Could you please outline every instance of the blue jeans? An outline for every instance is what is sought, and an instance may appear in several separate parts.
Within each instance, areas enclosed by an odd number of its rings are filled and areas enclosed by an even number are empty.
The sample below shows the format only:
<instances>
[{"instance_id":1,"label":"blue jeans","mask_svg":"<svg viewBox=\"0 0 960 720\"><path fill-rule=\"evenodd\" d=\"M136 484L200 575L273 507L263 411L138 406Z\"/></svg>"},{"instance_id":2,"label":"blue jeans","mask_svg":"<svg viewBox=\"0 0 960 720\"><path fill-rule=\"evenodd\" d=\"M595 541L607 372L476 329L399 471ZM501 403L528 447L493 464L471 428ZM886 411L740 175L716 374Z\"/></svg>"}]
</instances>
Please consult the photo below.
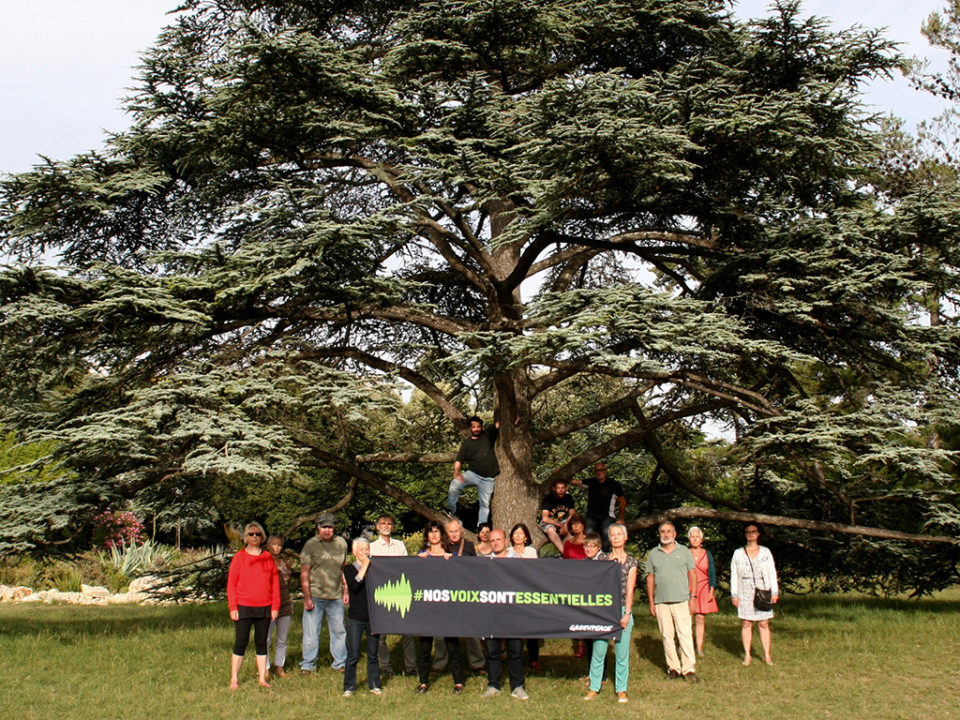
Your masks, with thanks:
<instances>
[{"instance_id":1,"label":"blue jeans","mask_svg":"<svg viewBox=\"0 0 960 720\"><path fill-rule=\"evenodd\" d=\"M621 639L614 644L615 652L615 692L625 692L627 688L629 672L630 637L634 623L632 613L627 626L622 632ZM597 692L601 691L605 659L609 640L594 640L591 657L590 670L590 690Z\"/></svg>"},{"instance_id":2,"label":"blue jeans","mask_svg":"<svg viewBox=\"0 0 960 720\"><path fill-rule=\"evenodd\" d=\"M348 655L345 668L343 691L355 691L357 683L357 666L359 661L361 640L363 633L367 634L367 682L370 689L379 688L381 684L379 666L377 656L380 636L369 634L369 621L348 618L347 627L347 635Z\"/></svg>"},{"instance_id":3,"label":"blue jeans","mask_svg":"<svg viewBox=\"0 0 960 720\"><path fill-rule=\"evenodd\" d=\"M332 668L339 669L344 667L347 659L346 636L344 621L344 607L342 598L324 599L313 597L314 609L310 611L304 610L302 621L303 634L302 643L303 659L301 663L301 669L311 671L315 669L319 648L319 635L324 613L326 612L330 638L330 651L333 658Z\"/></svg>"},{"instance_id":4,"label":"blue jeans","mask_svg":"<svg viewBox=\"0 0 960 720\"><path fill-rule=\"evenodd\" d=\"M448 498L446 508L451 514L455 514L459 496L462 490L468 486L476 486L478 490L479 504L478 525L488 520L490 512L490 503L494 489L495 479L491 477L484 477L479 475L471 470L463 471L463 483L453 478L448 489Z\"/></svg>"}]
</instances>

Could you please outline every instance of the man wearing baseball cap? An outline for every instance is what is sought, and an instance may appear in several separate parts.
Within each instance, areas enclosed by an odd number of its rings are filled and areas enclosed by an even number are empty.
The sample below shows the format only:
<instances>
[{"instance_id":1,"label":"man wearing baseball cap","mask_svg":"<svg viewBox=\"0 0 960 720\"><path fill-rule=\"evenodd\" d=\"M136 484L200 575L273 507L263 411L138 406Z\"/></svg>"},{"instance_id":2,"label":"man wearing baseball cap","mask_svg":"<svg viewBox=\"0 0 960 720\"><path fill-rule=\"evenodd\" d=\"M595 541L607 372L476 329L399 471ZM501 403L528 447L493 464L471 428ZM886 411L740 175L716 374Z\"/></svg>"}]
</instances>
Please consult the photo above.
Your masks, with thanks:
<instances>
[{"instance_id":1,"label":"man wearing baseball cap","mask_svg":"<svg viewBox=\"0 0 960 720\"><path fill-rule=\"evenodd\" d=\"M319 648L319 636L324 614L326 613L330 639L330 650L333 657L332 668L343 673L347 657L345 622L345 588L342 581L342 569L347 559L347 543L343 538L334 535L335 517L332 513L322 512L317 519L318 534L306 542L301 553L301 584L304 600L301 674L309 674L315 670Z\"/></svg>"}]
</instances>

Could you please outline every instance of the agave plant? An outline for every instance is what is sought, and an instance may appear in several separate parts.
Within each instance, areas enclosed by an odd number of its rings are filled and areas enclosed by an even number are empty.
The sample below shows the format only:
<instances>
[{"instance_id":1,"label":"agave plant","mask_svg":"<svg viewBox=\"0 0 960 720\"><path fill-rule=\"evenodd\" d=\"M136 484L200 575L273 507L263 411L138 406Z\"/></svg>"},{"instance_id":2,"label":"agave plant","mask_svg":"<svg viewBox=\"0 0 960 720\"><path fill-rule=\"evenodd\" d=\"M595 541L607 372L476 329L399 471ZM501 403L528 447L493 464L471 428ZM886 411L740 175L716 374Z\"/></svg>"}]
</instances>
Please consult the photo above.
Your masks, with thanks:
<instances>
[{"instance_id":1,"label":"agave plant","mask_svg":"<svg viewBox=\"0 0 960 720\"><path fill-rule=\"evenodd\" d=\"M123 543L110 548L108 557L101 553L101 561L105 564L109 564L117 571L128 578L134 578L145 574L159 571L168 567L177 556L178 552L175 548L157 543L151 540L146 540L142 545Z\"/></svg>"}]
</instances>

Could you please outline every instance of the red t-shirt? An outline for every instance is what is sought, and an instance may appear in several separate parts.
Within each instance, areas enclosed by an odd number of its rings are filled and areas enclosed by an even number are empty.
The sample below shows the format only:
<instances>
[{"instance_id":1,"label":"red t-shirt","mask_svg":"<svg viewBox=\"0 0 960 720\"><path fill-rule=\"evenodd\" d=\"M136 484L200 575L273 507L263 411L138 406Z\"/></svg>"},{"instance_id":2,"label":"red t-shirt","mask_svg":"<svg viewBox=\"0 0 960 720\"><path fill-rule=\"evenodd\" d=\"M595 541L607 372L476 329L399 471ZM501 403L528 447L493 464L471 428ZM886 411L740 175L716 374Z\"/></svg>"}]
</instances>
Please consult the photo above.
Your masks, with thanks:
<instances>
[{"instance_id":1,"label":"red t-shirt","mask_svg":"<svg viewBox=\"0 0 960 720\"><path fill-rule=\"evenodd\" d=\"M255 556L242 549L234 555L229 570L227 586L228 607L231 611L236 610L239 605L254 607L270 606L272 610L279 610L280 602L279 579L273 556L266 550Z\"/></svg>"},{"instance_id":2,"label":"red t-shirt","mask_svg":"<svg viewBox=\"0 0 960 720\"><path fill-rule=\"evenodd\" d=\"M562 557L565 559L586 559L585 551L583 543L574 543L568 540L564 544Z\"/></svg>"}]
</instances>

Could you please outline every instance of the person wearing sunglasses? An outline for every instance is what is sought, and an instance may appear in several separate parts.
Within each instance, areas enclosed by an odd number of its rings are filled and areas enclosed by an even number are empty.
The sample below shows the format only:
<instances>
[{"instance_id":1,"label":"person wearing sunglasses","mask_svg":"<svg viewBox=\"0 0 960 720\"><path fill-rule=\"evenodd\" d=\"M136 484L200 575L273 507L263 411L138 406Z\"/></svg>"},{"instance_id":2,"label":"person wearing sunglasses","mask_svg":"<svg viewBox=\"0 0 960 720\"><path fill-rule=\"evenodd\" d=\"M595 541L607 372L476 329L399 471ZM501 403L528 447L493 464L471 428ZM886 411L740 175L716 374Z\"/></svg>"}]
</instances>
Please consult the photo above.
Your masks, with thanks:
<instances>
[{"instance_id":1,"label":"person wearing sunglasses","mask_svg":"<svg viewBox=\"0 0 960 720\"><path fill-rule=\"evenodd\" d=\"M229 688L234 689L239 688L239 672L248 645L251 625L254 631L259 686L269 687L267 643L270 623L278 617L280 605L280 593L278 572L272 554L264 551L265 531L259 523L251 522L244 527L243 537L244 547L232 558L227 581L227 593L229 614L235 628L235 639L231 661L231 678Z\"/></svg>"}]
</instances>

